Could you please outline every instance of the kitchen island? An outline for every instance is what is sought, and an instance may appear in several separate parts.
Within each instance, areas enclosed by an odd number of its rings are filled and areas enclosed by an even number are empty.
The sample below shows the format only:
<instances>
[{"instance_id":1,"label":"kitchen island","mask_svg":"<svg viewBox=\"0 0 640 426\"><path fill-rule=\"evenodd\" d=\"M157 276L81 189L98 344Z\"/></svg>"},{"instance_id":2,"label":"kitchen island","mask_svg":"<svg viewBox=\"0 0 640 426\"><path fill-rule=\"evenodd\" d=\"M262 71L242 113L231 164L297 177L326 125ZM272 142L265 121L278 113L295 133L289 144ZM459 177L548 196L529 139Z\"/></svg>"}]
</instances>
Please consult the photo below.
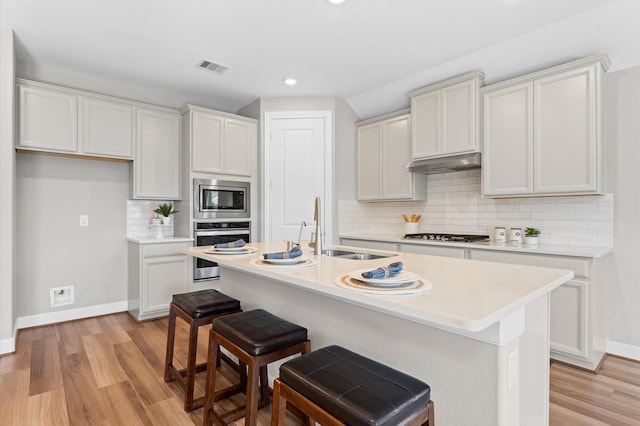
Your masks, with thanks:
<instances>
[{"instance_id":1,"label":"kitchen island","mask_svg":"<svg viewBox=\"0 0 640 426\"><path fill-rule=\"evenodd\" d=\"M549 315L549 292L573 277L573 271L403 253L376 260L352 260L304 253L314 264L296 268L256 266L255 262L264 252L283 251L284 243L250 243L256 253L237 255L203 253L211 247L183 248L184 253L217 262L221 266L220 291L240 300L244 310L262 308L308 328L313 349L336 343L419 378L431 385L438 425L539 425L548 423ZM355 270L376 268L396 261L403 261L405 271L413 272L432 285L431 290L425 293L402 295L369 294L345 289L336 284L336 280ZM277 366L270 366L270 380L277 374ZM373 249L356 251L376 253Z\"/></svg>"}]
</instances>

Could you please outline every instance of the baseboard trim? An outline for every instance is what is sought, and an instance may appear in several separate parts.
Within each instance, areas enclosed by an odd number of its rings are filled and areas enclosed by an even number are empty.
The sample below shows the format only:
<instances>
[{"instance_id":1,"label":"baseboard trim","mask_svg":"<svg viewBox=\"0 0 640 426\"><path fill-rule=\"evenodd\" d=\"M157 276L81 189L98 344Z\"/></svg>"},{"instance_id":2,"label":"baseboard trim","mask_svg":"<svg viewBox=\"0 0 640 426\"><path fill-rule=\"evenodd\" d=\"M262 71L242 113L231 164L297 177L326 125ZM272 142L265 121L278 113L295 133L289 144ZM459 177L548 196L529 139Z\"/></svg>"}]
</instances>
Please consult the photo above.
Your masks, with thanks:
<instances>
[{"instance_id":1,"label":"baseboard trim","mask_svg":"<svg viewBox=\"0 0 640 426\"><path fill-rule=\"evenodd\" d=\"M14 323L13 336L9 338L0 340L0 355L8 354L15 352L17 338L17 334L18 330Z\"/></svg>"},{"instance_id":2,"label":"baseboard trim","mask_svg":"<svg viewBox=\"0 0 640 426\"><path fill-rule=\"evenodd\" d=\"M608 340L606 342L606 352L609 354L640 361L640 347L614 341Z\"/></svg>"},{"instance_id":3,"label":"baseboard trim","mask_svg":"<svg viewBox=\"0 0 640 426\"><path fill-rule=\"evenodd\" d=\"M112 303L85 307L28 316L20 317L16 318L16 329L20 329L51 324L56 323L80 319L126 311L128 310L128 301L120 301Z\"/></svg>"}]
</instances>

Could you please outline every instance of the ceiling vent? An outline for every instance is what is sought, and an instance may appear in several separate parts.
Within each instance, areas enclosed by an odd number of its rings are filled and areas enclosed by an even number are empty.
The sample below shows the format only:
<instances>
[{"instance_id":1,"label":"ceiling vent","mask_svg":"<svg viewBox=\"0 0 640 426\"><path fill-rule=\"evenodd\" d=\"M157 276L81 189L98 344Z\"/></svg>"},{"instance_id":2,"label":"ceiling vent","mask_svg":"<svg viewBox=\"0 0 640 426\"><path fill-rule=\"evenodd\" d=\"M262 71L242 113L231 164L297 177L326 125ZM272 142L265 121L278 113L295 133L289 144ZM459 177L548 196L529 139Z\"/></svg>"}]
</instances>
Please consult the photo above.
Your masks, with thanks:
<instances>
[{"instance_id":1,"label":"ceiling vent","mask_svg":"<svg viewBox=\"0 0 640 426\"><path fill-rule=\"evenodd\" d=\"M216 73L221 74L227 71L229 68L220 64L219 64L205 60L203 60L199 63L199 67Z\"/></svg>"}]
</instances>

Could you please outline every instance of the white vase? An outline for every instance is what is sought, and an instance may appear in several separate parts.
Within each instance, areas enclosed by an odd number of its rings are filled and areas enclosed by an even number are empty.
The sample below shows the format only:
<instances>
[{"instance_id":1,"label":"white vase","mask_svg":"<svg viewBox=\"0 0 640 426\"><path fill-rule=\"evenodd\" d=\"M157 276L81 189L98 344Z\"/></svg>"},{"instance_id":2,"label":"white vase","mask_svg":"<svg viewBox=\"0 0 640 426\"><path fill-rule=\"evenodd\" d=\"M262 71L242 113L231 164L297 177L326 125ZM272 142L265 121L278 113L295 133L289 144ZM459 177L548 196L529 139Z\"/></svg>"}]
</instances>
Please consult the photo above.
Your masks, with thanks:
<instances>
[{"instance_id":1,"label":"white vase","mask_svg":"<svg viewBox=\"0 0 640 426\"><path fill-rule=\"evenodd\" d=\"M529 245L537 245L538 243L538 236L532 235L529 235L525 236L525 243Z\"/></svg>"},{"instance_id":2,"label":"white vase","mask_svg":"<svg viewBox=\"0 0 640 426\"><path fill-rule=\"evenodd\" d=\"M161 217L163 225L169 225L171 222L171 216L163 216Z\"/></svg>"}]
</instances>

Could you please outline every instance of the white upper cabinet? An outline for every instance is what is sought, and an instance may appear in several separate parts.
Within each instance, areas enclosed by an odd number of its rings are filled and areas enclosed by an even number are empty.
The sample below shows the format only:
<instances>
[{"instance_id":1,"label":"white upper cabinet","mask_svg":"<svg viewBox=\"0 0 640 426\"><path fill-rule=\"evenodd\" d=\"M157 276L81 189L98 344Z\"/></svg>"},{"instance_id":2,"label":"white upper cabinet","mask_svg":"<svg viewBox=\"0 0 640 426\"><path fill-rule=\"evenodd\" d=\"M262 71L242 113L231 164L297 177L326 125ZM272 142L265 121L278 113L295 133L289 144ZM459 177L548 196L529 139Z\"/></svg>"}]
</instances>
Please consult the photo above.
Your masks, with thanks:
<instances>
[{"instance_id":1,"label":"white upper cabinet","mask_svg":"<svg viewBox=\"0 0 640 426\"><path fill-rule=\"evenodd\" d=\"M488 86L482 89L484 111L483 150L483 194L488 197L597 194L605 192L603 107L604 76L609 64L605 55L573 62L495 85Z\"/></svg>"},{"instance_id":2,"label":"white upper cabinet","mask_svg":"<svg viewBox=\"0 0 640 426\"><path fill-rule=\"evenodd\" d=\"M151 109L145 109L139 108L136 115L137 119L136 128L136 154L133 166L133 198L142 199L180 200L180 161L181 157L180 140L180 114L169 110Z\"/></svg>"},{"instance_id":3,"label":"white upper cabinet","mask_svg":"<svg viewBox=\"0 0 640 426\"><path fill-rule=\"evenodd\" d=\"M484 75L480 72L473 72L413 91L409 95L411 99L411 119L412 124L411 141L411 155L414 160L480 151L479 136L479 89L484 83Z\"/></svg>"},{"instance_id":4,"label":"white upper cabinet","mask_svg":"<svg viewBox=\"0 0 640 426\"><path fill-rule=\"evenodd\" d=\"M243 176L251 176L255 174L254 167L257 155L257 122L253 119L189 105L188 110L183 117L184 125L189 126L189 134L191 146L191 166L193 172L197 172Z\"/></svg>"},{"instance_id":5,"label":"white upper cabinet","mask_svg":"<svg viewBox=\"0 0 640 426\"><path fill-rule=\"evenodd\" d=\"M82 98L83 107L82 134L83 152L87 154L129 159L133 158L134 118L134 108L126 103L86 96Z\"/></svg>"},{"instance_id":6,"label":"white upper cabinet","mask_svg":"<svg viewBox=\"0 0 640 426\"><path fill-rule=\"evenodd\" d=\"M134 106L130 103L112 98L25 80L18 80L19 118L17 148L29 150L88 156L115 158L129 160L133 159Z\"/></svg>"},{"instance_id":7,"label":"white upper cabinet","mask_svg":"<svg viewBox=\"0 0 640 426\"><path fill-rule=\"evenodd\" d=\"M67 153L76 153L78 149L78 98L77 94L42 86L34 86L18 85L19 116L17 148L52 151Z\"/></svg>"},{"instance_id":8,"label":"white upper cabinet","mask_svg":"<svg viewBox=\"0 0 640 426\"><path fill-rule=\"evenodd\" d=\"M357 128L357 199L363 201L423 199L426 194L426 175L417 175L407 171L406 167L411 158L410 141L410 115L407 110L358 123Z\"/></svg>"}]
</instances>

